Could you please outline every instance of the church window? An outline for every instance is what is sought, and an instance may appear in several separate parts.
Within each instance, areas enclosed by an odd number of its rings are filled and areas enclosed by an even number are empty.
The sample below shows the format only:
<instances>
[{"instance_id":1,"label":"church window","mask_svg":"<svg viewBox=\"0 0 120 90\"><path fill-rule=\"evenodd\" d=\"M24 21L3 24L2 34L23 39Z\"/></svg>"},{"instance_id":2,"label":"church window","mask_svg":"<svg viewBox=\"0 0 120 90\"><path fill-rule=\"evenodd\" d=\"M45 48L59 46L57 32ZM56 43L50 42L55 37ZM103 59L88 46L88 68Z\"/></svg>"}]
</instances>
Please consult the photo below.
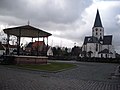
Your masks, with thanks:
<instances>
[{"instance_id":1,"label":"church window","mask_svg":"<svg viewBox=\"0 0 120 90\"><path fill-rule=\"evenodd\" d=\"M96 44L96 51L98 51L98 44Z\"/></svg>"},{"instance_id":2,"label":"church window","mask_svg":"<svg viewBox=\"0 0 120 90\"><path fill-rule=\"evenodd\" d=\"M96 34L97 35L98 35L97 31Z\"/></svg>"},{"instance_id":3,"label":"church window","mask_svg":"<svg viewBox=\"0 0 120 90\"><path fill-rule=\"evenodd\" d=\"M105 56L107 59L107 54Z\"/></svg>"},{"instance_id":4,"label":"church window","mask_svg":"<svg viewBox=\"0 0 120 90\"><path fill-rule=\"evenodd\" d=\"M98 31L97 27L96 30L97 31Z\"/></svg>"}]
</instances>

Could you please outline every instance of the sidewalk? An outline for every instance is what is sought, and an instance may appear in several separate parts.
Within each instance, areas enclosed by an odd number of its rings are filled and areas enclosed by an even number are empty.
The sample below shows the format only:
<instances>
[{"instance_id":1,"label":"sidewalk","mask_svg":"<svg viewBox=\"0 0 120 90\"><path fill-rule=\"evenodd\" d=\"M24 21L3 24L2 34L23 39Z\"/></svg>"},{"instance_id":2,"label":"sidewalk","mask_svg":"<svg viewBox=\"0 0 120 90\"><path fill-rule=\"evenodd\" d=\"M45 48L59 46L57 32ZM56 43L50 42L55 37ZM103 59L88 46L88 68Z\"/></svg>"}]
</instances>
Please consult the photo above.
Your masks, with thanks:
<instances>
[{"instance_id":1,"label":"sidewalk","mask_svg":"<svg viewBox=\"0 0 120 90\"><path fill-rule=\"evenodd\" d=\"M49 73L43 72L31 71L19 69L9 68L2 66L0 66L0 90L120 90L120 82L118 79L118 81L114 79L109 79L110 76L109 76L111 72L113 72L115 67L118 65L114 64L107 64L101 63L103 64L89 63L80 63L77 65L79 65L78 67L73 69L61 72L55 73ZM109 71L110 70L112 71Z\"/></svg>"}]
</instances>

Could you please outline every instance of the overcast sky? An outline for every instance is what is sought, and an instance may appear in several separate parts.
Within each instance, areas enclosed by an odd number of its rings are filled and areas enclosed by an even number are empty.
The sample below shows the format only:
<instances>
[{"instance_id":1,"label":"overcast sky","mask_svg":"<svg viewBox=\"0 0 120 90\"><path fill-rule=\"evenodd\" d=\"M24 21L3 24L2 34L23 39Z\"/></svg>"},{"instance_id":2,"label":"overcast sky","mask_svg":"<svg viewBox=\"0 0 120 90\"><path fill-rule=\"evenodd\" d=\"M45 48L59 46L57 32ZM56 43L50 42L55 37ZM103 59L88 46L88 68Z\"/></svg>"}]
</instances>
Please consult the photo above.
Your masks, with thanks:
<instances>
[{"instance_id":1,"label":"overcast sky","mask_svg":"<svg viewBox=\"0 0 120 90\"><path fill-rule=\"evenodd\" d=\"M52 35L49 39L49 45L56 46L54 45L69 47L73 47L75 42L77 46L82 46L83 41L85 36L89 36L92 35L92 29L94 22L96 14L97 9L98 7L99 11L104 29L106 35L107 34L112 34L113 36L113 44L118 53L119 51L120 53L120 39L119 41L120 35L120 1L118 0L0 0L0 30L1 32L3 28L14 26L26 25L29 19L30 23L30 25L35 26L44 30L48 32L52 33ZM23 39L23 40L24 42L29 40Z\"/></svg>"}]
</instances>

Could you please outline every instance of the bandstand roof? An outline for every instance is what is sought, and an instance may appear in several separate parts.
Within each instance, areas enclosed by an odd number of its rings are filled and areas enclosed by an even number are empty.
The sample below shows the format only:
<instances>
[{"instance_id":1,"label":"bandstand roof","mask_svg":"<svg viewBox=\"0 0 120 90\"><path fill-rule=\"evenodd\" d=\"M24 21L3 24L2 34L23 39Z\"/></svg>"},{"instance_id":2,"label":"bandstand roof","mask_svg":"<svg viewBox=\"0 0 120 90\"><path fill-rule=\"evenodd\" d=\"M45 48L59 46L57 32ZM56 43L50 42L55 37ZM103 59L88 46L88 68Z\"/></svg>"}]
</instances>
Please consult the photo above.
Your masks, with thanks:
<instances>
[{"instance_id":1,"label":"bandstand roof","mask_svg":"<svg viewBox=\"0 0 120 90\"><path fill-rule=\"evenodd\" d=\"M15 27L11 28L7 28L3 30L6 34L11 35L13 35L19 37L19 36L22 37L30 37L34 38L41 37L47 37L53 35L49 33L42 30L38 28L36 28L32 26L28 25L24 25L24 26Z\"/></svg>"}]
</instances>

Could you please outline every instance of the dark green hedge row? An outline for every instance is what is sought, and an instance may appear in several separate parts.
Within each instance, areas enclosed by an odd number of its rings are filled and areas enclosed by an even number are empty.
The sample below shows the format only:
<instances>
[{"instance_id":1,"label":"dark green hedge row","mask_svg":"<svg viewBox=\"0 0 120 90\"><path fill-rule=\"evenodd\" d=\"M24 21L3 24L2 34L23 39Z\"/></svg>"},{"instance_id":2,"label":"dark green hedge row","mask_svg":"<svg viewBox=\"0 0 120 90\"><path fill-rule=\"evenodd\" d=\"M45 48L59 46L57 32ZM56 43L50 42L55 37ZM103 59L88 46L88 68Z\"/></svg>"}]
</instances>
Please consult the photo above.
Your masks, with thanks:
<instances>
[{"instance_id":1,"label":"dark green hedge row","mask_svg":"<svg viewBox=\"0 0 120 90\"><path fill-rule=\"evenodd\" d=\"M95 62L108 63L120 63L120 58L78 58L77 61L82 61L91 62Z\"/></svg>"},{"instance_id":2,"label":"dark green hedge row","mask_svg":"<svg viewBox=\"0 0 120 90\"><path fill-rule=\"evenodd\" d=\"M15 64L15 59L14 58L16 57L12 56L4 56L2 62L1 60L1 64L6 65L10 65Z\"/></svg>"}]
</instances>

